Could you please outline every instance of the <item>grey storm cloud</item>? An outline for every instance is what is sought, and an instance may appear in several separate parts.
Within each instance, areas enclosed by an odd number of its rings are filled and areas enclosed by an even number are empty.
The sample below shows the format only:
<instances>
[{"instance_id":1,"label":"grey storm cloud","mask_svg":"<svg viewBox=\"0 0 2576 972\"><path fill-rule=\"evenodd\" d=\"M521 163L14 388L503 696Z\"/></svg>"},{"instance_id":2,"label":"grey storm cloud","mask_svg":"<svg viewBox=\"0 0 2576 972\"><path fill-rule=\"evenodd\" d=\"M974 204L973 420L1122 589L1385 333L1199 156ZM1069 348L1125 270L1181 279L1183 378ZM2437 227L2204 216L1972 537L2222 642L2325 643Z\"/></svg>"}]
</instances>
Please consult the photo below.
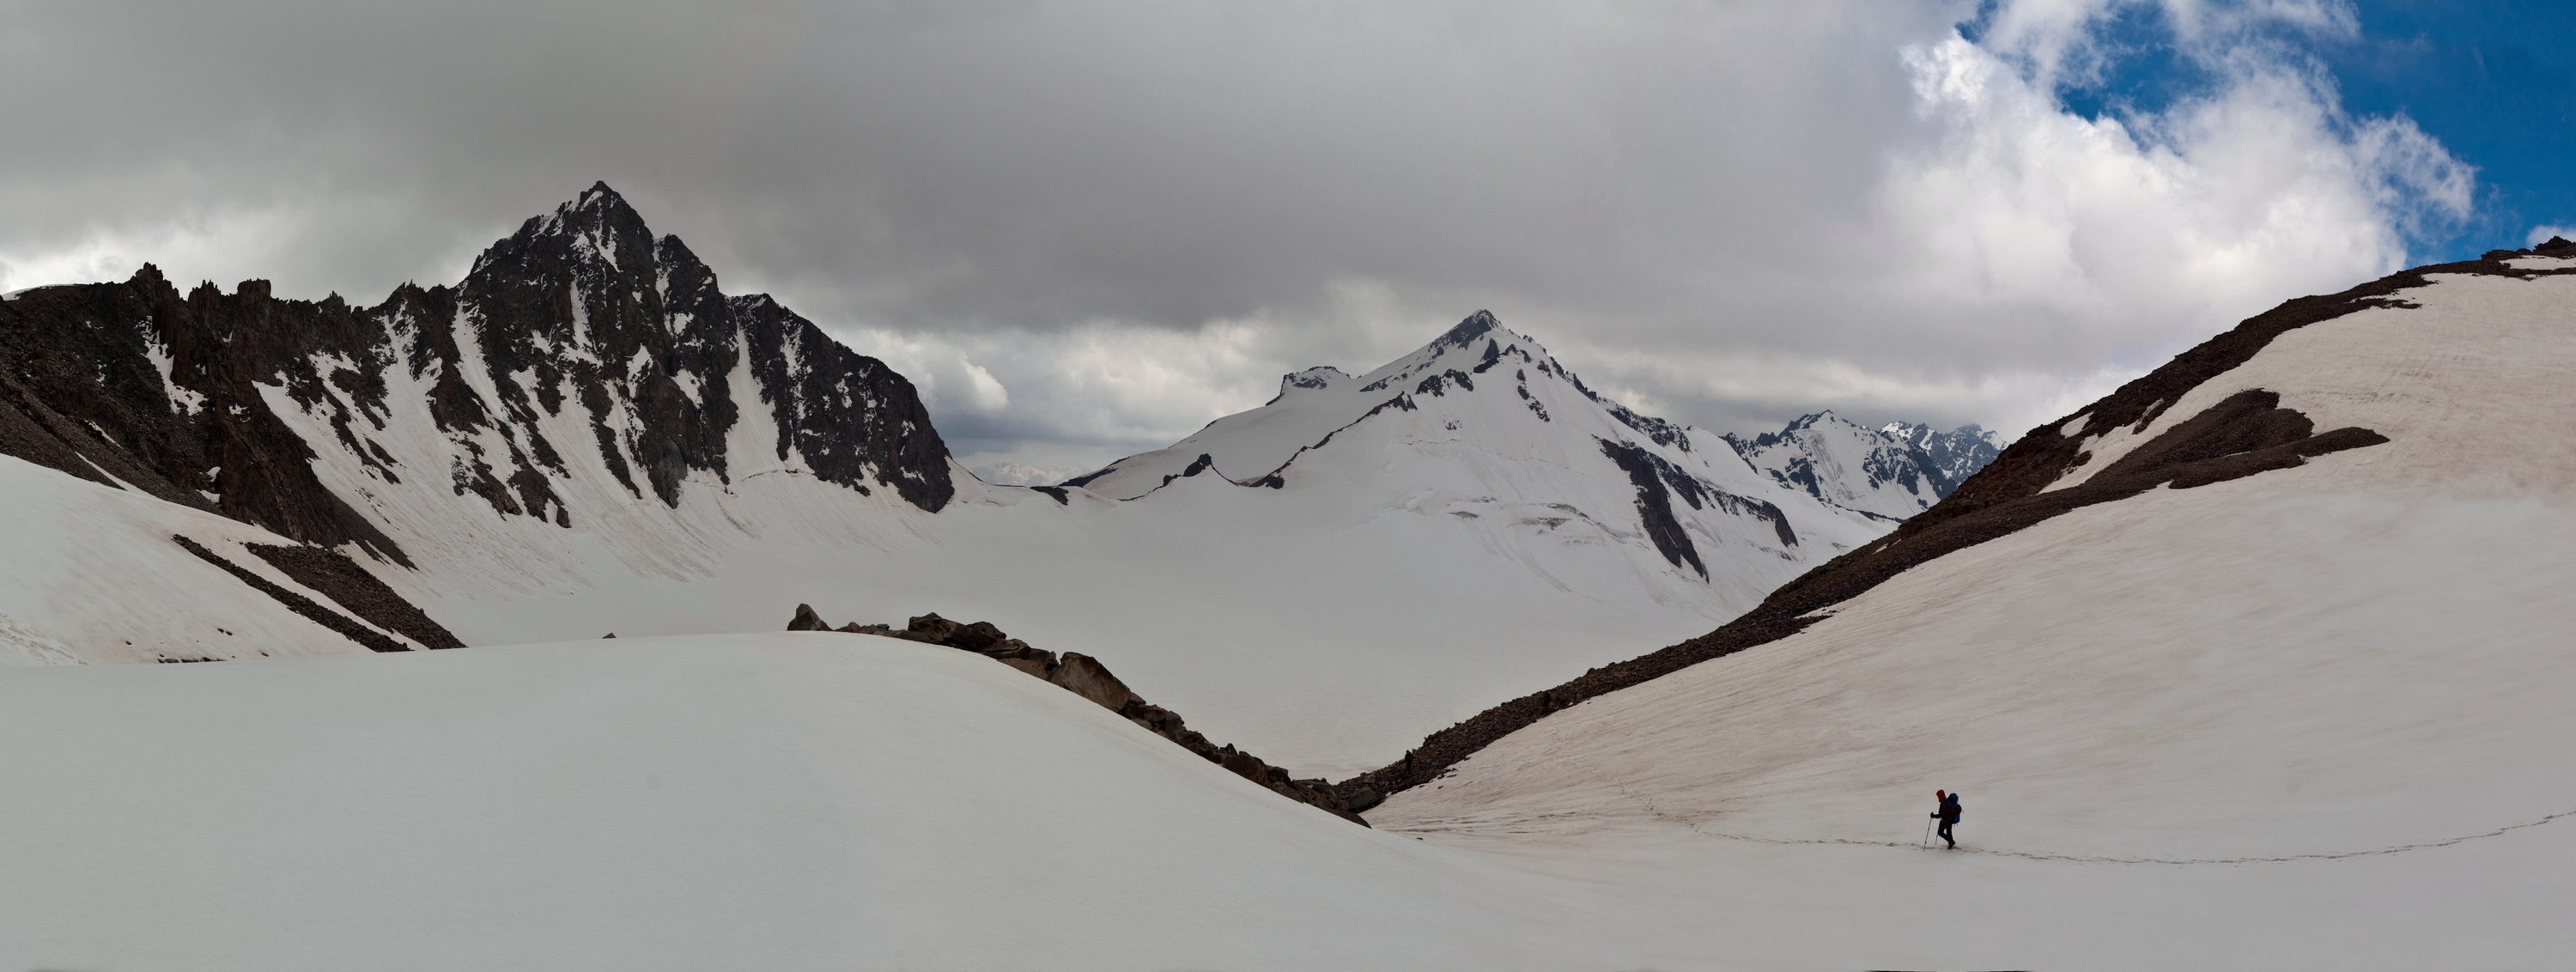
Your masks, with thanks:
<instances>
[{"instance_id":1,"label":"grey storm cloud","mask_svg":"<svg viewBox=\"0 0 2576 972\"><path fill-rule=\"evenodd\" d=\"M767 291L921 381L961 453L1067 469L1155 445L1271 395L1280 372L1313 364L1372 367L1482 307L1541 339L1595 384L1648 410L1717 429L1754 428L1827 406L1859 418L1980 422L2018 432L2277 299L2345 286L2399 264L2408 221L2465 213L2473 176L2404 120L2345 117L2329 85L2292 61L2230 46L2230 23L2261 17L2328 34L2351 26L2338 3L2188 4L2183 42L2224 68L2214 88L2159 115L2087 120L2063 112L2053 86L2121 0L1993 4L1986 47L1952 30L1976 5L1927 3L792 2L119 3L0 1L0 80L11 92L11 149L0 161L0 286L122 276L149 259L181 277L276 279L281 293L375 300L401 280L453 280L481 246L602 178L707 258L734 292Z\"/></svg>"}]
</instances>

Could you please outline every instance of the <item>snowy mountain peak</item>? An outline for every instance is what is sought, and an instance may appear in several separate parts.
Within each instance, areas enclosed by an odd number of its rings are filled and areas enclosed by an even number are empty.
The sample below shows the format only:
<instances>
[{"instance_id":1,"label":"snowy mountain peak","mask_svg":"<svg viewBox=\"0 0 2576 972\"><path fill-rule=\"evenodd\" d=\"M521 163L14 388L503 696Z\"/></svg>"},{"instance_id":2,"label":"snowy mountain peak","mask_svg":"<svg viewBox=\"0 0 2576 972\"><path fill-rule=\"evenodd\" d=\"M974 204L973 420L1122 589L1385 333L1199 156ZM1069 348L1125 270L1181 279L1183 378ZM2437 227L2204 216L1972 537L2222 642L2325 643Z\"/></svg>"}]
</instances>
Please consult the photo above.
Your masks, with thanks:
<instances>
[{"instance_id":1,"label":"snowy mountain peak","mask_svg":"<svg viewBox=\"0 0 2576 972\"><path fill-rule=\"evenodd\" d=\"M1544 347L1532 338L1504 328L1490 312L1478 311L1424 346L1362 376L1362 392L1396 389L1424 380L1424 375L1443 376L1451 370L1469 375L1480 374L1503 363L1506 357L1551 375L1561 371ZM1443 378L1442 386L1453 384L1457 379Z\"/></svg>"},{"instance_id":2,"label":"snowy mountain peak","mask_svg":"<svg viewBox=\"0 0 2576 972\"><path fill-rule=\"evenodd\" d=\"M655 240L640 214L603 181L598 183L546 214L527 218L516 232L486 248L473 263L469 278L484 271L490 263L533 248L570 254L577 263L598 263L605 270L652 280L658 265ZM661 242L676 246L679 241L673 236ZM694 263L683 247L680 255Z\"/></svg>"},{"instance_id":3,"label":"snowy mountain peak","mask_svg":"<svg viewBox=\"0 0 2576 972\"><path fill-rule=\"evenodd\" d=\"M1433 342L1431 347L1464 347L1477 338L1484 336L1500 327L1499 322L1489 311L1479 310L1462 321Z\"/></svg>"},{"instance_id":4,"label":"snowy mountain peak","mask_svg":"<svg viewBox=\"0 0 2576 972\"><path fill-rule=\"evenodd\" d=\"M1114 500L1144 500L1167 489L1205 500L1212 488L1351 498L1361 522L1393 509L1420 514L1446 530L1475 530L1492 550L1531 550L1518 558L1557 571L1571 558L1601 560L1594 571L1628 584L1708 586L1755 594L1885 526L1828 506L1758 474L1701 431L1635 412L1592 391L1534 340L1480 310L1416 350L1356 378L1323 367L1285 376L1281 395L1259 408L1223 417L1169 448L1132 456L1066 483Z\"/></svg>"},{"instance_id":5,"label":"snowy mountain peak","mask_svg":"<svg viewBox=\"0 0 2576 972\"><path fill-rule=\"evenodd\" d=\"M1249 484L1264 483L1304 451L1320 448L1340 430L1384 412L1418 410L1420 400L1483 392L1514 395L1510 409L1539 424L1552 421L1551 405L1557 398L1598 398L1560 367L1538 342L1501 326L1491 312L1479 311L1421 347L1356 377L1334 367L1321 366L1283 376L1281 394L1255 410L1222 417L1170 448L1129 457L1062 485L1086 487L1112 499L1136 499L1171 481L1214 468L1230 479ZM1543 386L1570 384L1571 393L1540 395L1530 390L1533 380ZM1508 378L1481 377L1506 366Z\"/></svg>"}]
</instances>

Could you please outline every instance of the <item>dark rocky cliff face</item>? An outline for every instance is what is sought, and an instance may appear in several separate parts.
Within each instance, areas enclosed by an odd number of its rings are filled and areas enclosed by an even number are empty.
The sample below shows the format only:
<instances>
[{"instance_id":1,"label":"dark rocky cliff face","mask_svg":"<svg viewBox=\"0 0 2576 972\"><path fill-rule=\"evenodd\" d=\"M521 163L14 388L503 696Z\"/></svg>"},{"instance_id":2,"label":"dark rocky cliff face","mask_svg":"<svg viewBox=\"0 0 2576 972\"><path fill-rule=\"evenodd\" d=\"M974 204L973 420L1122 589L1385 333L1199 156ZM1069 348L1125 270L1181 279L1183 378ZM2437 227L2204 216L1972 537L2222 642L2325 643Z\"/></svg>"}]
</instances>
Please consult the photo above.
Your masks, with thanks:
<instances>
[{"instance_id":1,"label":"dark rocky cliff face","mask_svg":"<svg viewBox=\"0 0 2576 972\"><path fill-rule=\"evenodd\" d=\"M316 367L312 357L381 340L382 328L335 297L317 303L272 300L264 282L250 281L230 297L207 284L183 297L149 264L126 283L43 288L0 304L0 451L95 482L134 488L168 501L216 512L332 548L353 543L383 559L409 564L395 543L319 482L309 467L315 453L270 408L258 388L265 384L300 399L335 381L360 398L371 381L380 389L379 368ZM345 413L336 426L349 436Z\"/></svg>"},{"instance_id":2,"label":"dark rocky cliff face","mask_svg":"<svg viewBox=\"0 0 2576 972\"><path fill-rule=\"evenodd\" d=\"M865 490L862 480L872 479L918 507L936 512L953 496L945 448L910 382L875 359L859 355L829 338L817 327L764 294L731 298L730 307L740 324L752 371L779 431L777 458L800 453L816 476Z\"/></svg>"},{"instance_id":3,"label":"dark rocky cliff face","mask_svg":"<svg viewBox=\"0 0 2576 972\"><path fill-rule=\"evenodd\" d=\"M354 308L335 294L320 301L278 300L264 281L246 281L230 295L207 283L183 295L149 264L126 282L37 288L0 303L0 451L79 477L240 519L325 548L353 545L382 560L409 565L398 544L312 472L317 450L341 450L391 485L478 494L498 516L527 516L569 528L573 518L556 489L575 450L591 450L634 498L677 507L692 472L729 480L728 436L754 401L778 423L775 461L801 455L806 473L864 494L884 488L923 510L939 511L953 495L945 449L910 383L878 361L853 353L768 297L727 297L711 271L675 237L655 238L623 199L603 183L489 248L457 287L404 285L375 308ZM448 469L401 466L379 440L396 412L423 411L449 443ZM310 441L271 406L279 396L328 425L328 441ZM394 386L427 388L423 396L393 396Z\"/></svg>"}]
</instances>

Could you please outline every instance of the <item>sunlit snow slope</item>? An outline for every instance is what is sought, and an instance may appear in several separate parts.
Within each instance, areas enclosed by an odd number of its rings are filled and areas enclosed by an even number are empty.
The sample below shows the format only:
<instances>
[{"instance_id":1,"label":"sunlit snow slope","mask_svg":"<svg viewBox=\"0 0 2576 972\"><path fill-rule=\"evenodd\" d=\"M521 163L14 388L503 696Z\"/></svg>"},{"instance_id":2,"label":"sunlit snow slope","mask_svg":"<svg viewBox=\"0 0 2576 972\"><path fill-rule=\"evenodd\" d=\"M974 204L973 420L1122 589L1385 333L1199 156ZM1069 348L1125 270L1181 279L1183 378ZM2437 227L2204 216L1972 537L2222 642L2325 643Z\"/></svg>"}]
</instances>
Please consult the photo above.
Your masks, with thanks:
<instances>
[{"instance_id":1,"label":"sunlit snow slope","mask_svg":"<svg viewBox=\"0 0 2576 972\"><path fill-rule=\"evenodd\" d=\"M2227 967L2286 967L2272 951L2226 954L2207 943L2260 935L2245 922L2295 920L2272 934L2321 944L2291 966L2338 954L2378 967L2532 967L2563 962L2576 938L2564 917L2575 904L2576 739L2576 345L2576 246L2554 258L2510 253L2276 311L2324 319L2282 331L2249 358L2150 407L2136 425L2098 427L2121 396L2024 439L1985 475L2040 455L2078 454L2070 469L2025 469L2062 490L2108 481L2199 429L2260 389L2323 429L2368 428L2387 441L2281 458L2237 479L2181 481L2061 513L1918 565L1830 608L1805 631L1572 706L1518 730L1370 815L1385 828L1512 844L1568 838L1607 848L1651 844L1812 847L1914 847L1936 787L1965 792L1964 858L1925 894L2012 900L2001 880L2072 880L2117 869L2259 868L2233 883L2279 900L2156 905L2192 921L2186 942L2147 942L2102 916L2090 955L2081 939L1974 953L2000 967L2136 965L2130 946ZM2250 411L2208 436L2253 435L2288 419ZM2261 453L2200 450L2216 467ZM1994 930L2012 921L1993 916L1963 920Z\"/></svg>"}]
</instances>

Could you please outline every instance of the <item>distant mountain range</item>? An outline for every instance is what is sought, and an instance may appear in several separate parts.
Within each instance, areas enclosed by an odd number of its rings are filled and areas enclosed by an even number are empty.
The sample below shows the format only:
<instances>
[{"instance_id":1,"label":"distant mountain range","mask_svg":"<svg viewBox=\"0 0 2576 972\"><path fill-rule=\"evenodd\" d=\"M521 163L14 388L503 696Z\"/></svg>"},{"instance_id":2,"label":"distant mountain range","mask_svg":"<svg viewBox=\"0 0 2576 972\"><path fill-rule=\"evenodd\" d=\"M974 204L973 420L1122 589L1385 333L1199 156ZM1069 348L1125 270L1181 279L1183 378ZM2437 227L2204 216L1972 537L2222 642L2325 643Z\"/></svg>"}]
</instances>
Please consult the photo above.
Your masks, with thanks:
<instances>
[{"instance_id":1,"label":"distant mountain range","mask_svg":"<svg viewBox=\"0 0 2576 972\"><path fill-rule=\"evenodd\" d=\"M1749 438L1731 434L1725 438L1745 460L1783 486L1804 491L1829 505L1858 511L1893 522L1908 518L1948 496L1965 479L1994 459L2004 444L2000 436L1972 424L1944 433L1925 425L1897 422L1873 431L1825 411L1795 419L1777 433L1765 433Z\"/></svg>"},{"instance_id":2,"label":"distant mountain range","mask_svg":"<svg viewBox=\"0 0 2576 972\"><path fill-rule=\"evenodd\" d=\"M933 610L994 619L1047 644L1097 655L1214 734L1311 767L1350 768L1512 686L1566 675L1731 618L1792 577L1874 540L1992 453L1980 432L1869 431L1823 414L1747 442L1640 414L1595 392L1535 339L1477 312L1414 352L1358 376L1326 366L1286 375L1273 401L1056 487L991 486L955 465L910 382L764 295L731 295L678 238L657 235L603 183L492 244L455 285L402 287L374 306L280 298L262 281L181 291L149 265L124 282L33 288L0 301L0 454L23 514L0 537L29 568L0 583L0 648L23 662L155 662L423 648L625 634L774 629L799 601L841 618L895 622Z\"/></svg>"},{"instance_id":3,"label":"distant mountain range","mask_svg":"<svg viewBox=\"0 0 2576 972\"><path fill-rule=\"evenodd\" d=\"M1365 483L1384 502L1455 518L1497 544L1624 547L1653 553L1675 576L1755 587L1772 582L1773 564L1802 562L1878 532L1851 504L1827 500L1871 487L1848 483L1840 466L1801 466L1815 486L1803 495L1759 474L1729 439L1632 411L1592 391L1532 337L1506 329L1489 313L1477 312L1423 348L1360 376L1324 366L1284 376L1279 395L1259 408L1223 417L1169 448L1132 456L1062 484L1121 501L1145 500L1176 481L1206 474L1249 488L1298 489Z\"/></svg>"}]
</instances>

